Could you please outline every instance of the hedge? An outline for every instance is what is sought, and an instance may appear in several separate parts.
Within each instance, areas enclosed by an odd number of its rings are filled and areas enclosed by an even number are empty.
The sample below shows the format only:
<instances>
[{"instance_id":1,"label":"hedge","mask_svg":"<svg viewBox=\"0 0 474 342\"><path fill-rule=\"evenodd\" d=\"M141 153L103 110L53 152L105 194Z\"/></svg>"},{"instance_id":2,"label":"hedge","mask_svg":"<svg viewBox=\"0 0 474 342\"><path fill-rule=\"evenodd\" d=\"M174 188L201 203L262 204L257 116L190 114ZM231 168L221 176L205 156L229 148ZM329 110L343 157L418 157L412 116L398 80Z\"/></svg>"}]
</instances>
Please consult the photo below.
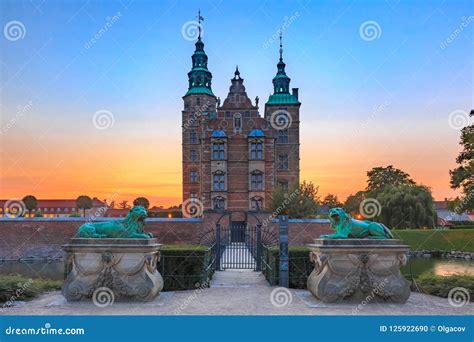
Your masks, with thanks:
<instances>
[{"instance_id":1,"label":"hedge","mask_svg":"<svg viewBox=\"0 0 474 342\"><path fill-rule=\"evenodd\" d=\"M466 290L461 290L465 293L472 294L474 293L474 275L461 274L457 275L445 276L438 276L432 273L424 273L415 279L415 283L418 290L423 293L426 293L442 297L447 298L450 291L455 288L463 288ZM474 296L470 296L470 301L474 301ZM465 299L469 297L469 295L464 295ZM464 293L459 292L460 296Z\"/></svg>"},{"instance_id":2,"label":"hedge","mask_svg":"<svg viewBox=\"0 0 474 342\"><path fill-rule=\"evenodd\" d=\"M301 246L289 246L289 282L290 288L306 289L306 285L307 279L314 267L309 258L309 248ZM268 248L264 248L264 264L262 268L265 276L270 285L278 285L279 279L279 247L270 247Z\"/></svg>"},{"instance_id":3,"label":"hedge","mask_svg":"<svg viewBox=\"0 0 474 342\"><path fill-rule=\"evenodd\" d=\"M466 229L459 229L455 230L392 230L393 235L397 238L403 240L404 243L410 246L410 249L414 251L421 250L452 251L474 252L474 230Z\"/></svg>"},{"instance_id":4,"label":"hedge","mask_svg":"<svg viewBox=\"0 0 474 342\"><path fill-rule=\"evenodd\" d=\"M25 300L34 298L44 292L55 290L60 290L62 285L62 280L38 279L34 279L16 274L10 275L2 275L0 278L0 302L4 303L8 306L12 302Z\"/></svg>"},{"instance_id":5,"label":"hedge","mask_svg":"<svg viewBox=\"0 0 474 342\"><path fill-rule=\"evenodd\" d=\"M213 257L210 248L205 246L183 245L165 245L161 250L161 256L160 261L157 265L158 270L164 279L164 291L185 290L194 289L198 287L208 287L208 283L214 271Z\"/></svg>"}]
</instances>

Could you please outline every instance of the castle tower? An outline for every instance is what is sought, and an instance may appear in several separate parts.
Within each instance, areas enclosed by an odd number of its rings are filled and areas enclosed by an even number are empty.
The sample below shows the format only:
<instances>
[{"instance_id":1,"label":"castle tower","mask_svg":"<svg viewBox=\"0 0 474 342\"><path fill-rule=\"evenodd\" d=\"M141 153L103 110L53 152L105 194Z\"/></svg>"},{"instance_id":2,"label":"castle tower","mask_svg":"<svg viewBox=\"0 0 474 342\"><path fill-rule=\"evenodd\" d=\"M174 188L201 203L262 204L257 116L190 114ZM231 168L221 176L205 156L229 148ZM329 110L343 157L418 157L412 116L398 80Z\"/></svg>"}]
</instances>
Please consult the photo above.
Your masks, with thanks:
<instances>
[{"instance_id":1,"label":"castle tower","mask_svg":"<svg viewBox=\"0 0 474 342\"><path fill-rule=\"evenodd\" d=\"M205 147L202 142L205 137L205 123L208 118L215 115L216 111L216 99L211 87L212 79L212 75L208 68L208 58L204 50L204 44L201 38L201 22L203 19L199 13L198 17L199 25L199 33L194 52L192 56L192 68L188 75L188 89L186 93L183 97L184 104L184 108L182 112L182 138L183 202L194 197L202 201L202 189L203 173L202 156L205 151Z\"/></svg>"},{"instance_id":2,"label":"castle tower","mask_svg":"<svg viewBox=\"0 0 474 342\"><path fill-rule=\"evenodd\" d=\"M277 73L273 79L273 84L274 90L265 105L265 116L273 130L275 141L275 186L279 186L284 188L288 188L299 183L300 139L299 129L300 125L300 103L298 97L298 88L293 88L290 94L290 79L287 75L285 69L286 66L283 60L283 54L282 37L280 34L280 48L279 52L280 56L277 66Z\"/></svg>"}]
</instances>

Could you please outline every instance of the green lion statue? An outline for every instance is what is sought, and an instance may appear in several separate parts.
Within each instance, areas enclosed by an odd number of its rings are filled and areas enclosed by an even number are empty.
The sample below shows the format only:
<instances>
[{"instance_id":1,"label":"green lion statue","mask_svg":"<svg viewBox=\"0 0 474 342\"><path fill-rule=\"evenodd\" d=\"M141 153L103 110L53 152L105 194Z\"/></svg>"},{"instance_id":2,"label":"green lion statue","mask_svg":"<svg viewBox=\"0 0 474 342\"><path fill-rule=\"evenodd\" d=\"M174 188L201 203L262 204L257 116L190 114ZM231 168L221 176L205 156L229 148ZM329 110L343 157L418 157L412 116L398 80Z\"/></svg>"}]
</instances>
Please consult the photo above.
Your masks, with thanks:
<instances>
[{"instance_id":1,"label":"green lion statue","mask_svg":"<svg viewBox=\"0 0 474 342\"><path fill-rule=\"evenodd\" d=\"M154 236L150 233L145 233L144 230L145 220L148 214L146 209L142 206L139 205L132 208L125 219L117 221L97 222L89 222L84 224L79 227L76 236L82 238L143 238L148 239Z\"/></svg>"},{"instance_id":2,"label":"green lion statue","mask_svg":"<svg viewBox=\"0 0 474 342\"><path fill-rule=\"evenodd\" d=\"M342 239L355 238L359 239L363 238L380 239L392 239L393 235L387 227L381 223L374 222L366 220L363 221L354 219L342 208L334 208L329 211L329 217L331 228L335 230L335 234L326 235L322 235L321 238L336 239Z\"/></svg>"}]
</instances>

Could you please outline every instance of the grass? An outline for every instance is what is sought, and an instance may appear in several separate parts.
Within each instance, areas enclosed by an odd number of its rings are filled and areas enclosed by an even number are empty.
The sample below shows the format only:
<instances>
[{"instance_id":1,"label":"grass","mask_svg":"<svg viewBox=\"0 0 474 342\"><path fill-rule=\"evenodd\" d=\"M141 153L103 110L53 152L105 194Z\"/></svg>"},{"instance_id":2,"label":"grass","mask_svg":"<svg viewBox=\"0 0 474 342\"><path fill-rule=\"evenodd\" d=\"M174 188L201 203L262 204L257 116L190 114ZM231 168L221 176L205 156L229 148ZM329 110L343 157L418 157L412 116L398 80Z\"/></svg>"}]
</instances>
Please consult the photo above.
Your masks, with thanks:
<instances>
[{"instance_id":1,"label":"grass","mask_svg":"<svg viewBox=\"0 0 474 342\"><path fill-rule=\"evenodd\" d=\"M62 280L38 279L30 278L15 274L13 275L8 275L0 276L0 302L7 303L10 301L25 300L31 299L45 292L55 290L61 289L62 284Z\"/></svg>"},{"instance_id":2,"label":"grass","mask_svg":"<svg viewBox=\"0 0 474 342\"><path fill-rule=\"evenodd\" d=\"M411 250L423 250L454 251L474 252L474 229L460 229L456 230L392 230L393 235L397 238L403 240L405 244L409 245Z\"/></svg>"},{"instance_id":3,"label":"grass","mask_svg":"<svg viewBox=\"0 0 474 342\"><path fill-rule=\"evenodd\" d=\"M421 292L445 298L447 298L450 291L455 288L464 288L470 295L470 300L474 302L474 296L472 295L474 292L474 275L462 274L453 275L449 276L438 276L432 273L424 273L416 278L416 283Z\"/></svg>"}]
</instances>

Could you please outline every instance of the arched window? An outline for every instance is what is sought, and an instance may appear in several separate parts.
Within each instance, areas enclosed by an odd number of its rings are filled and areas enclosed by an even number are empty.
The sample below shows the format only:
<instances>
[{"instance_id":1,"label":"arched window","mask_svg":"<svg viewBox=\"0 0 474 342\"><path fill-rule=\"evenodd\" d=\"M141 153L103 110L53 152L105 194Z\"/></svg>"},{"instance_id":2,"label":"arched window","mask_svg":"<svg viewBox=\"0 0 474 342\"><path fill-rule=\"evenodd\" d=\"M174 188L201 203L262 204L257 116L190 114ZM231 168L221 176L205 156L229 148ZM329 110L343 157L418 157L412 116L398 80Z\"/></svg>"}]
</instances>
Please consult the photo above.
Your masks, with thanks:
<instances>
[{"instance_id":1,"label":"arched window","mask_svg":"<svg viewBox=\"0 0 474 342\"><path fill-rule=\"evenodd\" d=\"M239 113L235 113L233 117L234 127L234 131L241 131L242 129L242 115Z\"/></svg>"},{"instance_id":2,"label":"arched window","mask_svg":"<svg viewBox=\"0 0 474 342\"><path fill-rule=\"evenodd\" d=\"M263 173L259 171L255 171L251 173L251 190L254 191L259 191L263 190Z\"/></svg>"}]
</instances>

